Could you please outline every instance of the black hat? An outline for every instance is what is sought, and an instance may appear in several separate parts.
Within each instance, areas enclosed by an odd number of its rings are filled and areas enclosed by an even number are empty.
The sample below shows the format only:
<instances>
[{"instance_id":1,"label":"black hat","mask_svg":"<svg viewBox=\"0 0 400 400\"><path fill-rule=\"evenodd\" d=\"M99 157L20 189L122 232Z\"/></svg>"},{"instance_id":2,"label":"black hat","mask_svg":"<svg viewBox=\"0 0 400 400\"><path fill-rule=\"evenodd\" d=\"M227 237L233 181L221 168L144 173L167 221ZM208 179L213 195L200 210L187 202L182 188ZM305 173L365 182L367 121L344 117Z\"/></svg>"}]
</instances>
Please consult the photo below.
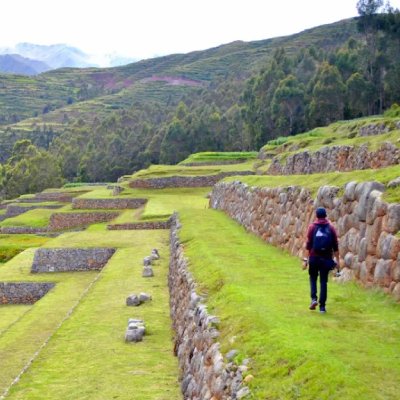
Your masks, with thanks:
<instances>
[{"instance_id":1,"label":"black hat","mask_svg":"<svg viewBox=\"0 0 400 400\"><path fill-rule=\"evenodd\" d=\"M320 208L317 208L316 213L316 217L319 218L326 218L327 216L326 209L322 207L318 207Z\"/></svg>"}]
</instances>

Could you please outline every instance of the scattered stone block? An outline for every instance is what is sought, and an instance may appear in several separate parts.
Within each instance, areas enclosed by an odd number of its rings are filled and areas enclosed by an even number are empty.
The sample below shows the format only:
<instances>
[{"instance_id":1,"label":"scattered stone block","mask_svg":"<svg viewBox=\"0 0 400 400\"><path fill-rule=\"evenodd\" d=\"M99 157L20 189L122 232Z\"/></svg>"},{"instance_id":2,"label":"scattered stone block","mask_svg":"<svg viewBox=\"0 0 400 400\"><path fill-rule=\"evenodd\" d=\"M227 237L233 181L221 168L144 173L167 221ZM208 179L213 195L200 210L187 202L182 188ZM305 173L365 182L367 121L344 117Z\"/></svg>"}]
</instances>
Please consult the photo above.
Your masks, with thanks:
<instances>
[{"instance_id":1,"label":"scattered stone block","mask_svg":"<svg viewBox=\"0 0 400 400\"><path fill-rule=\"evenodd\" d=\"M152 260L156 260L160 259L160 257L159 253L157 249L153 249L151 253L150 257Z\"/></svg>"},{"instance_id":2,"label":"scattered stone block","mask_svg":"<svg viewBox=\"0 0 400 400\"><path fill-rule=\"evenodd\" d=\"M125 341L128 342L139 342L143 340L143 336L145 335L145 325L143 320L135 319L129 319L128 322L128 326L125 335Z\"/></svg>"},{"instance_id":3,"label":"scattered stone block","mask_svg":"<svg viewBox=\"0 0 400 400\"><path fill-rule=\"evenodd\" d=\"M138 306L145 302L147 302L151 300L152 298L151 296L145 293L140 293L139 295L133 294L127 297L126 301L126 305L129 306Z\"/></svg>"},{"instance_id":4,"label":"scattered stone block","mask_svg":"<svg viewBox=\"0 0 400 400\"><path fill-rule=\"evenodd\" d=\"M118 196L123 190L124 189L120 186L117 185L113 187L113 190L112 195L114 196Z\"/></svg>"},{"instance_id":5,"label":"scattered stone block","mask_svg":"<svg viewBox=\"0 0 400 400\"><path fill-rule=\"evenodd\" d=\"M142 274L142 277L153 277L154 275L154 274L153 270L151 266L144 266Z\"/></svg>"},{"instance_id":6,"label":"scattered stone block","mask_svg":"<svg viewBox=\"0 0 400 400\"><path fill-rule=\"evenodd\" d=\"M152 300L152 299L151 295L144 293L140 293L139 295L139 299L142 303L147 302L151 300Z\"/></svg>"},{"instance_id":7,"label":"scattered stone block","mask_svg":"<svg viewBox=\"0 0 400 400\"><path fill-rule=\"evenodd\" d=\"M150 256L148 256L144 258L143 261L143 265L146 266L151 266L152 264L152 260Z\"/></svg>"},{"instance_id":8,"label":"scattered stone block","mask_svg":"<svg viewBox=\"0 0 400 400\"><path fill-rule=\"evenodd\" d=\"M126 300L126 305L129 306L138 306L142 303L141 302L138 296L134 294L129 296L128 296Z\"/></svg>"}]
</instances>

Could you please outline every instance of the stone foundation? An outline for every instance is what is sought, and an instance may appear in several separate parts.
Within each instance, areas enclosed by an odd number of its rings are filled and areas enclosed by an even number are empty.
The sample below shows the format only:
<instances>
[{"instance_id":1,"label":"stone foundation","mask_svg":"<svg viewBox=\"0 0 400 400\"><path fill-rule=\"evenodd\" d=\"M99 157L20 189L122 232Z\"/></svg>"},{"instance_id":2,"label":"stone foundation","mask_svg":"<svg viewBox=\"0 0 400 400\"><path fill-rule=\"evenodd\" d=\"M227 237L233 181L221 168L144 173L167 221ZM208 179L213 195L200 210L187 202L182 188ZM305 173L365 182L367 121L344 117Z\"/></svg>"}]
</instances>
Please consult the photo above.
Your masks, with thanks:
<instances>
[{"instance_id":1,"label":"stone foundation","mask_svg":"<svg viewBox=\"0 0 400 400\"><path fill-rule=\"evenodd\" d=\"M48 232L48 228L41 228L22 226L15 226L13 227L2 227L0 228L0 232L3 234L33 234L44 233Z\"/></svg>"},{"instance_id":2,"label":"stone foundation","mask_svg":"<svg viewBox=\"0 0 400 400\"><path fill-rule=\"evenodd\" d=\"M16 204L11 204L7 206L5 217L8 218L17 216L34 209L57 209L62 207L62 205L39 205L41 204L34 205L34 204L27 206L23 206Z\"/></svg>"},{"instance_id":3,"label":"stone foundation","mask_svg":"<svg viewBox=\"0 0 400 400\"><path fill-rule=\"evenodd\" d=\"M282 165L278 156L273 158L272 163L267 172L268 175L288 175L320 173L338 171L346 171L382 168L400 163L400 148L389 142L384 142L378 150L369 152L367 144L359 147L353 146L330 146L324 147L313 153L306 151L301 152L288 156L285 162Z\"/></svg>"},{"instance_id":4,"label":"stone foundation","mask_svg":"<svg viewBox=\"0 0 400 400\"><path fill-rule=\"evenodd\" d=\"M147 203L147 199L122 198L104 199L92 199L80 198L76 198L72 200L72 208L77 209L136 209L141 207Z\"/></svg>"},{"instance_id":5,"label":"stone foundation","mask_svg":"<svg viewBox=\"0 0 400 400\"><path fill-rule=\"evenodd\" d=\"M119 212L86 212L64 213L56 213L52 214L50 220L49 224L48 229L52 231L62 230L85 226L95 223L107 222L117 217L119 214Z\"/></svg>"},{"instance_id":6,"label":"stone foundation","mask_svg":"<svg viewBox=\"0 0 400 400\"><path fill-rule=\"evenodd\" d=\"M71 202L73 198L74 198L88 192L88 191L84 190L83 191L65 192L44 192L35 194L35 198L34 196L35 201L48 201L67 202Z\"/></svg>"},{"instance_id":7,"label":"stone foundation","mask_svg":"<svg viewBox=\"0 0 400 400\"><path fill-rule=\"evenodd\" d=\"M316 207L322 206L326 208L330 219L337 229L339 240L340 262L345 271L344 276L353 277L367 286L380 286L400 300L400 238L395 235L400 229L400 204L388 204L381 199L385 186L377 182L347 183L343 197L338 195L340 188L324 186L319 189L316 200L312 198L308 189L294 186L282 188L254 188L236 181L229 183L222 182L215 186L210 199L210 206L224 211L248 230L259 236L267 242L286 249L294 255L302 257L305 244L307 228L314 219Z\"/></svg>"},{"instance_id":8,"label":"stone foundation","mask_svg":"<svg viewBox=\"0 0 400 400\"><path fill-rule=\"evenodd\" d=\"M47 294L48 291L52 289L55 285L54 283L23 282L13 283L15 282L0 282L0 304L33 304Z\"/></svg>"},{"instance_id":9,"label":"stone foundation","mask_svg":"<svg viewBox=\"0 0 400 400\"><path fill-rule=\"evenodd\" d=\"M71 248L52 248L48 249L44 248L40 248L36 250L31 270L32 273L55 272L78 271L83 271L98 270L102 269L109 259L115 252L115 248L89 248L85 249Z\"/></svg>"},{"instance_id":10,"label":"stone foundation","mask_svg":"<svg viewBox=\"0 0 400 400\"><path fill-rule=\"evenodd\" d=\"M237 367L225 363L217 342L218 332L214 325L219 322L216 317L209 315L205 305L201 303L201 299L196 293L196 288L192 277L188 270L187 260L184 255L183 247L180 243L178 234L179 222L175 215L172 223L170 244L171 248L169 282L171 315L175 332L175 353L178 358L181 371L181 387L184 399L215 399L224 400L241 398L237 395L240 391L244 392L247 388L241 387L242 376Z\"/></svg>"},{"instance_id":11,"label":"stone foundation","mask_svg":"<svg viewBox=\"0 0 400 400\"><path fill-rule=\"evenodd\" d=\"M218 181L228 176L245 175L252 175L255 173L251 171L239 171L235 172L226 172L215 175L203 176L175 176L160 178L138 179L134 180L129 183L129 187L134 188L148 188L155 189L183 187L206 187L215 185Z\"/></svg>"}]
</instances>

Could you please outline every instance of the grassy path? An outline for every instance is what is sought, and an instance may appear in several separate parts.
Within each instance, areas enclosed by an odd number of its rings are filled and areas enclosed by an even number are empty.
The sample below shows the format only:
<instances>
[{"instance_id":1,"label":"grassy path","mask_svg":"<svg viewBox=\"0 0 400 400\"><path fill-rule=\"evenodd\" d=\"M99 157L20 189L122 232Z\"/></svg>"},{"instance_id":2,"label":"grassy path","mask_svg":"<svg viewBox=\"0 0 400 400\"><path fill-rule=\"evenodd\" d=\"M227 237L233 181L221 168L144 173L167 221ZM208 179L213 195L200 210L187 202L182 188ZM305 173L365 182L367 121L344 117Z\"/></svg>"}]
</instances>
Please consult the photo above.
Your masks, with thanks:
<instances>
[{"instance_id":1,"label":"grassy path","mask_svg":"<svg viewBox=\"0 0 400 400\"><path fill-rule=\"evenodd\" d=\"M101 273L99 280L95 283L86 297L82 300L72 316L65 322L20 381L11 391L7 399L35 399L48 400L52 399L79 400L89 399L172 400L181 398L177 381L178 373L177 362L172 353L172 347L167 284L168 254L168 231L127 232L132 247L120 248ZM144 318L148 332L143 342L136 344L126 344L123 339L129 317ZM150 279L141 278L143 256L149 254L152 247L158 247L162 258L154 268L156 277ZM125 306L125 299L130 293L147 292L153 296L153 301L138 308ZM90 233L81 231L83 238ZM107 235L102 239L107 243ZM110 241L116 240L111 236Z\"/></svg>"},{"instance_id":2,"label":"grassy path","mask_svg":"<svg viewBox=\"0 0 400 400\"><path fill-rule=\"evenodd\" d=\"M194 274L201 290L208 296L208 305L212 313L221 317L221 341L224 352L234 348L239 350L239 359L251 357L253 361L250 372L254 377L250 384L255 399L398 399L400 386L400 306L383 294L365 290L353 284L341 285L330 282L326 316L308 310L308 272L301 271L299 261L278 249L267 245L258 238L245 232L243 228L231 220L221 212L210 210L183 210L181 214L182 228L181 237Z\"/></svg>"}]
</instances>

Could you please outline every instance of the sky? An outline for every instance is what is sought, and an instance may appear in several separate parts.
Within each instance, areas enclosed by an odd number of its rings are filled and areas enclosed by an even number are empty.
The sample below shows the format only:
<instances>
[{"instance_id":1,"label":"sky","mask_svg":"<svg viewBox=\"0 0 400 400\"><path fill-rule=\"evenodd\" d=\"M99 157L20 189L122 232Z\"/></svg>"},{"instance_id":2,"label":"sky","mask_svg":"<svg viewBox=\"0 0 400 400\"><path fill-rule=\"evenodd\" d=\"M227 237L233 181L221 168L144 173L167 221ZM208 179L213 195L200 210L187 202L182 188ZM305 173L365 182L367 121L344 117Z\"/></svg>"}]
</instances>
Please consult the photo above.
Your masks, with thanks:
<instances>
[{"instance_id":1,"label":"sky","mask_svg":"<svg viewBox=\"0 0 400 400\"><path fill-rule=\"evenodd\" d=\"M20 42L26 42L38 44L51 44L64 43L77 47L90 54L107 54L114 53L140 59L175 53L182 53L210 48L237 40L251 41L292 34L316 26L330 23L357 15L356 0L177 0L3 0L1 2L0 47L12 46ZM392 7L400 7L400 0L391 0Z\"/></svg>"}]
</instances>

